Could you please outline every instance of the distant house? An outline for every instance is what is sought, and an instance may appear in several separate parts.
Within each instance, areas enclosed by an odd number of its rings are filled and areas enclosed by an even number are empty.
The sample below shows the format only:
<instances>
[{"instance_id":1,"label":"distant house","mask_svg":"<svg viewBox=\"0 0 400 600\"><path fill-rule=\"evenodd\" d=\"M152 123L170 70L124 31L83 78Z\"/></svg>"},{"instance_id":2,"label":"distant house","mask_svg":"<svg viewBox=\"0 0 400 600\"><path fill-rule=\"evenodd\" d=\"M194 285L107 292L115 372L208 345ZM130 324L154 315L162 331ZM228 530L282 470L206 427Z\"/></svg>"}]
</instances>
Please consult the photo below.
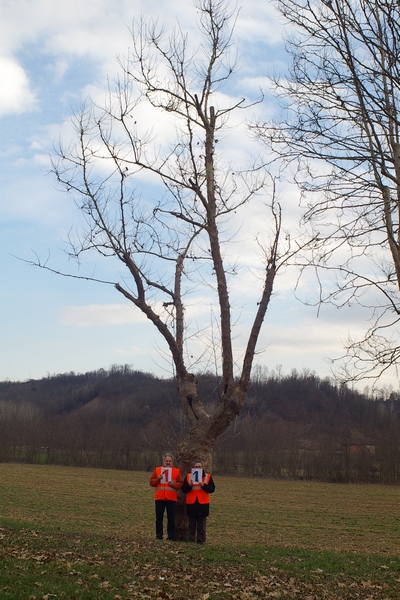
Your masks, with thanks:
<instances>
[{"instance_id":1,"label":"distant house","mask_svg":"<svg viewBox=\"0 0 400 600\"><path fill-rule=\"evenodd\" d=\"M352 430L350 438L347 443L347 451L348 455L353 457L365 455L372 456L376 455L376 445L375 441L371 438L366 436L357 430Z\"/></svg>"}]
</instances>

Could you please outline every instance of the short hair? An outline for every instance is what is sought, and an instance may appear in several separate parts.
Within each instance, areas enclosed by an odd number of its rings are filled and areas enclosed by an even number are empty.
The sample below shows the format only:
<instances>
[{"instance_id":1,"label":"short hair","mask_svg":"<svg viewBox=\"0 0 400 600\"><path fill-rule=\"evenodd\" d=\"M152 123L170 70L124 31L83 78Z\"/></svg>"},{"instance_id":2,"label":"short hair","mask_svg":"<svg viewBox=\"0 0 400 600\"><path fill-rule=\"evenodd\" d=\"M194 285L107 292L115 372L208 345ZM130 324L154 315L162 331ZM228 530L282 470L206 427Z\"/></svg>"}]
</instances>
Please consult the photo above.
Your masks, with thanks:
<instances>
[{"instance_id":1,"label":"short hair","mask_svg":"<svg viewBox=\"0 0 400 600\"><path fill-rule=\"evenodd\" d=\"M172 453L171 452L167 452L163 454L162 460L164 461L167 456L171 457L172 460L174 460L174 457Z\"/></svg>"},{"instance_id":2,"label":"short hair","mask_svg":"<svg viewBox=\"0 0 400 600\"><path fill-rule=\"evenodd\" d=\"M196 463L201 463L202 467L203 468L204 468L204 464L202 460L198 459L197 459L193 461L192 466L194 467Z\"/></svg>"}]
</instances>

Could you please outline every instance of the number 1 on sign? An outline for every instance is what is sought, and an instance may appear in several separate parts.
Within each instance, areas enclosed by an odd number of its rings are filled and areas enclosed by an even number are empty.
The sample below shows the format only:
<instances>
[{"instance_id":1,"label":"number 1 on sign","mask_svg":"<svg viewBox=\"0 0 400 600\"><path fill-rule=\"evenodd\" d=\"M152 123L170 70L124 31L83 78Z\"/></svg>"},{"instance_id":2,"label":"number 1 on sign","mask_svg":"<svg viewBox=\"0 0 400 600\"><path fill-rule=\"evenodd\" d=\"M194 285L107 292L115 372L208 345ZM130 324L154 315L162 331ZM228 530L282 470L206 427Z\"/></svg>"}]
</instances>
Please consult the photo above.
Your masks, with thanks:
<instances>
[{"instance_id":1,"label":"number 1 on sign","mask_svg":"<svg viewBox=\"0 0 400 600\"><path fill-rule=\"evenodd\" d=\"M161 483L168 483L172 478L172 468L168 467L162 469L161 474L162 478L161 479Z\"/></svg>"},{"instance_id":2,"label":"number 1 on sign","mask_svg":"<svg viewBox=\"0 0 400 600\"><path fill-rule=\"evenodd\" d=\"M198 469L193 468L191 472L191 478L193 483L196 484L200 483L202 480L202 469L198 468Z\"/></svg>"}]
</instances>

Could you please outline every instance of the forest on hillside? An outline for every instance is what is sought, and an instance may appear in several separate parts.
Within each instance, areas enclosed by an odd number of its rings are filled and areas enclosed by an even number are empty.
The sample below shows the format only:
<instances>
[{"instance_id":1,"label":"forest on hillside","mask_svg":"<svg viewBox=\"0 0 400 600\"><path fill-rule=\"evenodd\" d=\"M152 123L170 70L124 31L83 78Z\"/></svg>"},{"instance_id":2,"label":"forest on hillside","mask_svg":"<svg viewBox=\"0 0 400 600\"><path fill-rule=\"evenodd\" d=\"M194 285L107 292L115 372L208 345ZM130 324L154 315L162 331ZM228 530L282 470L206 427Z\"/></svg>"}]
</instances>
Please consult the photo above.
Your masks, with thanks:
<instances>
[{"instance_id":1,"label":"forest on hillside","mask_svg":"<svg viewBox=\"0 0 400 600\"><path fill-rule=\"evenodd\" d=\"M214 456L214 473L219 474L302 479L336 482L355 482L396 484L400 482L400 397L393 393L386 399L374 399L307 372L285 375L259 371L251 382L245 407L226 433L217 440ZM179 404L175 380L158 378L125 365L83 374L70 373L22 382L0 382L0 462L10 461L151 471L158 462L163 451L173 450L187 424ZM218 377L211 374L198 375L202 395L210 409L217 399Z\"/></svg>"}]
</instances>

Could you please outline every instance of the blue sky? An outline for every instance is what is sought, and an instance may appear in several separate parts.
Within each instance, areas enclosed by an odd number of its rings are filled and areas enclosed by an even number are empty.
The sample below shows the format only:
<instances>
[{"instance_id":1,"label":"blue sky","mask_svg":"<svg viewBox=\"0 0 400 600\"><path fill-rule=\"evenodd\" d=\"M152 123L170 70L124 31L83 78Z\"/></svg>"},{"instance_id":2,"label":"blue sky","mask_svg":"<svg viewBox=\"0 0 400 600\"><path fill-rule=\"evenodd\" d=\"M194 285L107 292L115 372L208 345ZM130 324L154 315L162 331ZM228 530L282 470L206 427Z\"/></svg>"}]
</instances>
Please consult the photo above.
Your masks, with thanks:
<instances>
[{"instance_id":1,"label":"blue sky","mask_svg":"<svg viewBox=\"0 0 400 600\"><path fill-rule=\"evenodd\" d=\"M62 3L51 0L0 0L0 204L1 234L0 257L1 276L0 301L0 380L23 380L72 371L79 372L107 368L113 364L131 364L134 368L165 376L171 375L169 362L165 357L163 345L150 323L125 303L113 287L62 277L30 266L16 257L31 260L36 254L56 268L66 271L77 269L68 262L63 241L77 218L73 201L57 188L54 178L49 172L49 155L58 139L67 139L71 131L70 118L73 110L90 94L100 97L105 90L108 77L113 78L118 70L116 57L125 55L130 43L129 29L133 19L142 15L159 18L170 26L179 18L183 30L193 31L195 11L191 5L176 0L162 1L69 0ZM342 341L350 333L357 335L366 325L358 310L339 311L326 306L317 317L316 309L302 305L294 296L295 274L291 273L277 281L274 298L266 319L256 363L273 370L278 367L284 372L307 369L323 377L331 373L325 357L335 358L342 353ZM275 68L281 69L285 61L281 22L271 5L263 0L247 0L239 13L235 38L242 58L235 85L251 95L260 85L268 87L268 76ZM296 190L290 188L291 201L283 204L288 220L294 222L297 203ZM274 105L267 94L263 110L270 115ZM397 388L396 382L388 378L384 382ZM314 296L315 290L305 290L305 295Z\"/></svg>"}]
</instances>

